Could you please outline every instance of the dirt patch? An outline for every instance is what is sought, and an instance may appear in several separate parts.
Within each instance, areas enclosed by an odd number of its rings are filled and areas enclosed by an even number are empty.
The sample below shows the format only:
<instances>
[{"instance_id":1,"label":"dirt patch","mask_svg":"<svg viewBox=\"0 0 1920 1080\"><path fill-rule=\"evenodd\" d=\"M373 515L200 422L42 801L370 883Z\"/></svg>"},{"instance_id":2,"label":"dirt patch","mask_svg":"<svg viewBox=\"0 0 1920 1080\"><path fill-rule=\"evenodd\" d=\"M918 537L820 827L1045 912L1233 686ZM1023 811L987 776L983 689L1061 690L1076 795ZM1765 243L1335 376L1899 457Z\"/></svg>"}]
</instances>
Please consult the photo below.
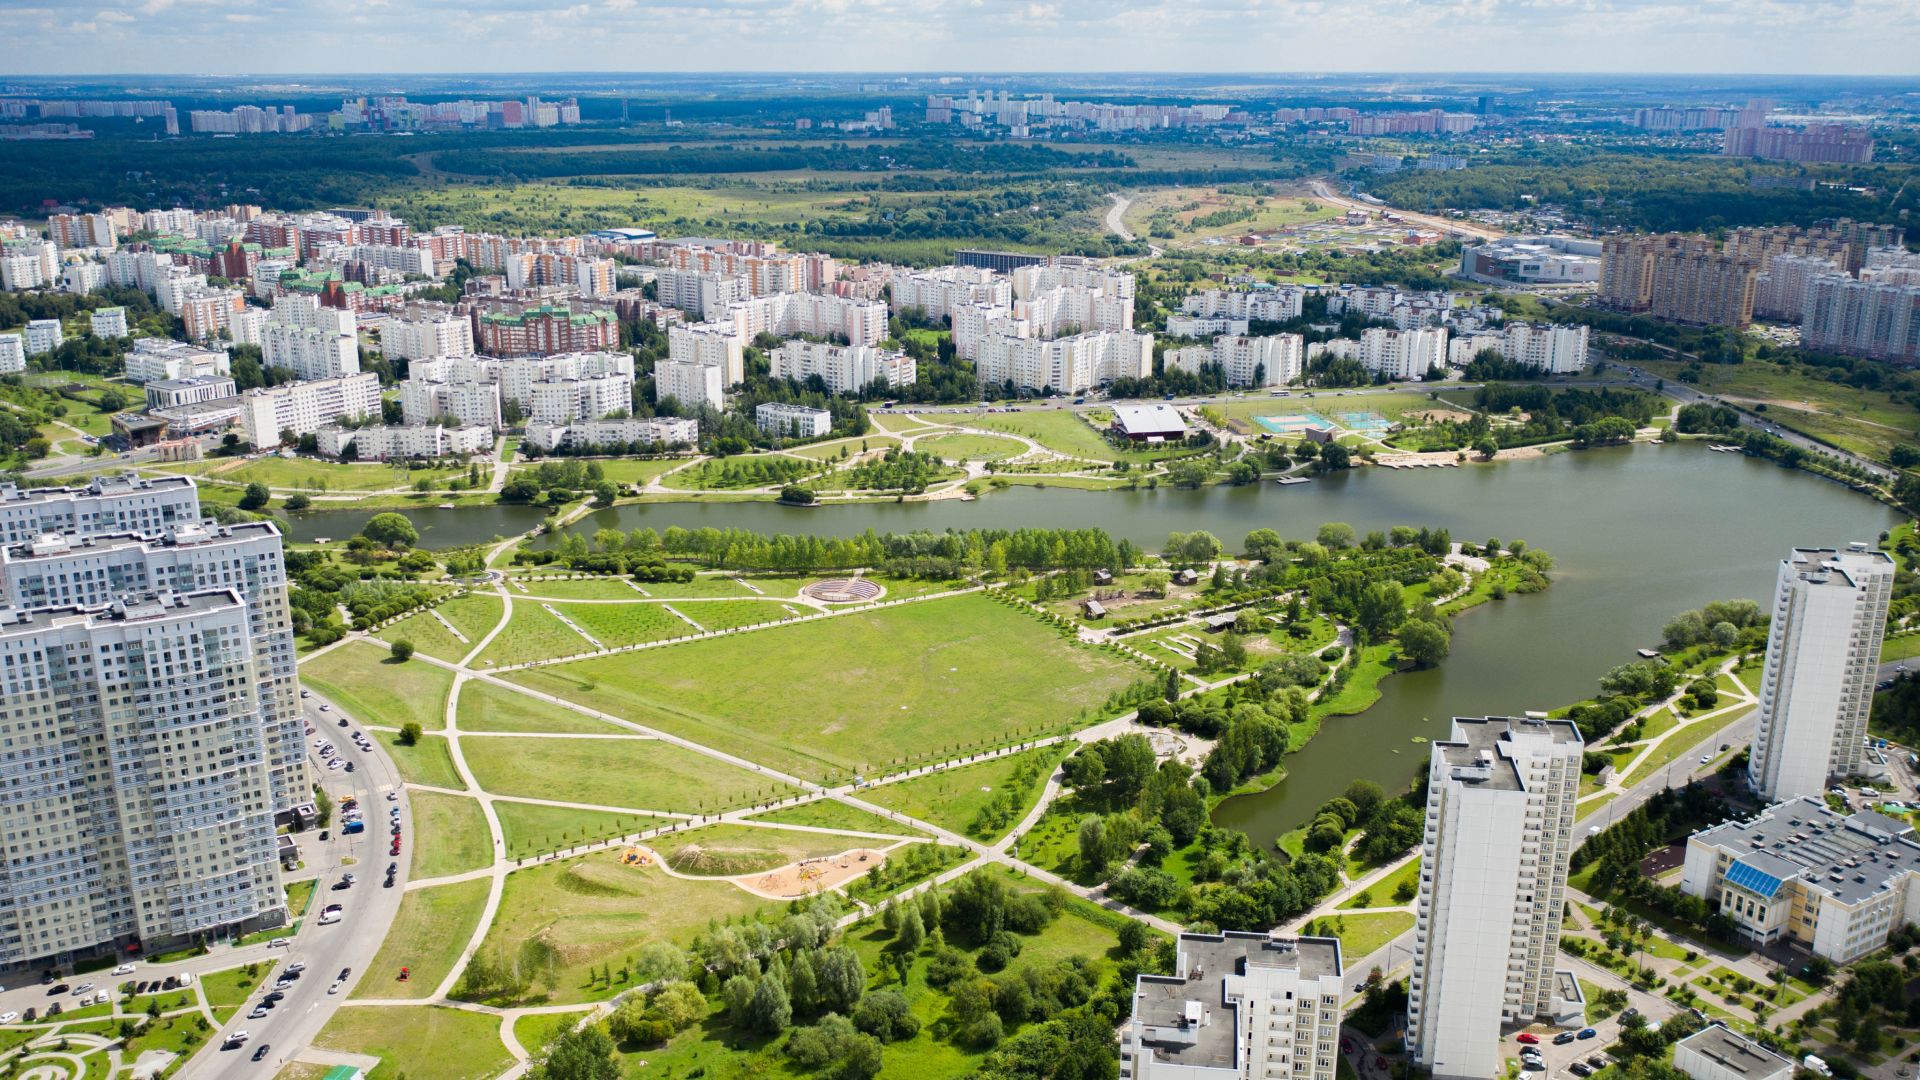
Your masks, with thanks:
<instances>
[{"instance_id":1,"label":"dirt patch","mask_svg":"<svg viewBox=\"0 0 1920 1080\"><path fill-rule=\"evenodd\" d=\"M766 874L736 879L736 883L755 893L780 898L796 898L835 888L884 863L887 857L886 852L876 849L856 849L837 855L805 860L772 870Z\"/></svg>"},{"instance_id":2,"label":"dirt patch","mask_svg":"<svg viewBox=\"0 0 1920 1080\"><path fill-rule=\"evenodd\" d=\"M1439 409L1431 409L1419 412L1411 412L1406 414L1407 418L1423 423L1434 424L1450 422L1459 423L1464 423L1472 420L1472 414L1455 410Z\"/></svg>"}]
</instances>

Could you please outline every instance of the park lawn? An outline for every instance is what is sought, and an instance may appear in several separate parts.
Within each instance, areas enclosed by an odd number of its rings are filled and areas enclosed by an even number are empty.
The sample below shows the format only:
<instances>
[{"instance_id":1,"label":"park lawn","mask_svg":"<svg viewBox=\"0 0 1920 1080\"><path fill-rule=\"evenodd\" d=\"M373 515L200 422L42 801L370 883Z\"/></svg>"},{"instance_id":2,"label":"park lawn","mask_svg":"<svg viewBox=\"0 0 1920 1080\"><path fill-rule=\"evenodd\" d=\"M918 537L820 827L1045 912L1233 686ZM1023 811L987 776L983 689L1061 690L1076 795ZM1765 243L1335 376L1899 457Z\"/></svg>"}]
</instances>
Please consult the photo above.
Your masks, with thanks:
<instances>
[{"instance_id":1,"label":"park lawn","mask_svg":"<svg viewBox=\"0 0 1920 1080\"><path fill-rule=\"evenodd\" d=\"M513 1030L514 1039L529 1053L538 1054L552 1041L570 1030L584 1019L585 1012L539 1013L522 1015L515 1020Z\"/></svg>"},{"instance_id":2,"label":"park lawn","mask_svg":"<svg viewBox=\"0 0 1920 1080\"><path fill-rule=\"evenodd\" d=\"M788 610L789 606L774 600L717 600L675 605L675 609L693 620L707 631L723 630L781 622L798 617ZM795 605L793 609L804 615L815 613L807 608Z\"/></svg>"},{"instance_id":3,"label":"park lawn","mask_svg":"<svg viewBox=\"0 0 1920 1080\"><path fill-rule=\"evenodd\" d=\"M637 813L627 814L498 799L494 803L495 814L499 819L508 858L517 859L564 849L594 841L633 834L676 823L679 819Z\"/></svg>"},{"instance_id":4,"label":"park lawn","mask_svg":"<svg viewBox=\"0 0 1920 1080\"><path fill-rule=\"evenodd\" d=\"M432 997L463 952L483 914L491 884L486 878L408 890L382 946L353 992L353 999L416 999ZM410 967L410 978L404 982L397 979L400 967Z\"/></svg>"},{"instance_id":5,"label":"park lawn","mask_svg":"<svg viewBox=\"0 0 1920 1080\"><path fill-rule=\"evenodd\" d=\"M811 827L922 838L930 835L920 830L830 798L823 798L750 815L749 820L780 824L802 825Z\"/></svg>"},{"instance_id":6,"label":"park lawn","mask_svg":"<svg viewBox=\"0 0 1920 1080\"><path fill-rule=\"evenodd\" d=\"M593 652L593 646L578 633L544 609L540 601L516 597L508 626L496 636L474 665L478 667L502 666Z\"/></svg>"},{"instance_id":7,"label":"park lawn","mask_svg":"<svg viewBox=\"0 0 1920 1080\"><path fill-rule=\"evenodd\" d=\"M697 464L665 476L660 482L665 488L688 491L707 491L740 490L767 487L776 488L819 471L821 463L810 460L798 460L782 454L756 453L720 459L709 458Z\"/></svg>"},{"instance_id":8,"label":"park lawn","mask_svg":"<svg viewBox=\"0 0 1920 1080\"><path fill-rule=\"evenodd\" d=\"M1736 705L1725 710L1721 715L1695 720L1676 731L1647 755L1622 782L1622 787L1631 788L1667 765L1681 759L1735 720L1747 714L1753 707L1749 705ZM1718 751L1710 747L1707 753L1717 755Z\"/></svg>"},{"instance_id":9,"label":"park lawn","mask_svg":"<svg viewBox=\"0 0 1920 1080\"><path fill-rule=\"evenodd\" d=\"M867 610L740 635L511 673L516 682L794 772L811 775L867 773L904 762L941 760L961 751L1040 731L1057 731L1085 719L1085 702L1098 702L1135 679L1135 668L1107 654L1069 644L1054 630L985 596L967 595L922 603ZM725 671L752 671L752 678L714 678Z\"/></svg>"},{"instance_id":10,"label":"park lawn","mask_svg":"<svg viewBox=\"0 0 1920 1080\"><path fill-rule=\"evenodd\" d=\"M649 844L678 872L702 876L724 877L768 871L800 860L820 858L862 848L880 848L888 843L830 833L758 827L731 823L721 823L673 833L653 839Z\"/></svg>"},{"instance_id":11,"label":"park lawn","mask_svg":"<svg viewBox=\"0 0 1920 1080\"><path fill-rule=\"evenodd\" d=\"M167 1016L149 1021L119 1048L126 1061L136 1061L141 1054L150 1051L166 1051L187 1059L209 1035L199 1030L197 1013L193 1015ZM89 1057L89 1075L93 1072L92 1061L94 1057L104 1057L106 1052L100 1051Z\"/></svg>"},{"instance_id":12,"label":"park lawn","mask_svg":"<svg viewBox=\"0 0 1920 1080\"><path fill-rule=\"evenodd\" d=\"M1354 963L1382 948L1415 925L1415 915L1404 912L1378 912L1321 917L1310 924L1307 933L1318 936L1336 936L1341 940L1343 958Z\"/></svg>"},{"instance_id":13,"label":"park lawn","mask_svg":"<svg viewBox=\"0 0 1920 1080\"><path fill-rule=\"evenodd\" d=\"M941 418L930 419L911 413L870 413L869 417L877 432L909 435L925 431L949 422Z\"/></svg>"},{"instance_id":14,"label":"park lawn","mask_svg":"<svg viewBox=\"0 0 1920 1080\"><path fill-rule=\"evenodd\" d=\"M1920 412L1884 391L1864 389L1810 375L1797 368L1784 368L1774 363L1752 362L1740 364L1704 366L1696 390L1750 408L1761 403L1767 406L1762 418L1785 427L1823 438L1851 451L1884 460L1894 444L1912 440L1920 428ZM1673 361L1636 362L1650 372L1668 379L1675 378L1684 365Z\"/></svg>"},{"instance_id":15,"label":"park lawn","mask_svg":"<svg viewBox=\"0 0 1920 1080\"><path fill-rule=\"evenodd\" d=\"M1396 891L1404 883L1410 883L1417 891L1421 861L1417 856L1399 869L1375 882L1365 890L1370 895L1368 902L1362 903L1359 894L1338 906L1342 909L1354 909L1368 907L1386 906L1401 902L1395 898Z\"/></svg>"},{"instance_id":16,"label":"park lawn","mask_svg":"<svg viewBox=\"0 0 1920 1080\"><path fill-rule=\"evenodd\" d=\"M1033 409L1010 413L962 414L947 419L954 424L987 432L1006 432L1025 436L1050 449L1069 457L1104 462L1127 460L1139 464L1172 455L1173 451L1151 453L1116 449L1088 422L1081 419L1069 409Z\"/></svg>"},{"instance_id":17,"label":"park lawn","mask_svg":"<svg viewBox=\"0 0 1920 1080\"><path fill-rule=\"evenodd\" d=\"M1003 460L1019 456L1027 451L1027 446L1016 440L997 436L976 434L951 434L931 436L916 440L913 448L917 452L932 454L950 462L965 460L978 462Z\"/></svg>"},{"instance_id":18,"label":"park lawn","mask_svg":"<svg viewBox=\"0 0 1920 1080\"><path fill-rule=\"evenodd\" d=\"M624 733L625 730L607 722L495 684L476 679L463 684L457 708L457 722L462 732L477 732L607 734Z\"/></svg>"},{"instance_id":19,"label":"park lawn","mask_svg":"<svg viewBox=\"0 0 1920 1080\"><path fill-rule=\"evenodd\" d=\"M696 632L688 623L665 610L662 604L646 602L635 592L632 603L610 604L555 604L557 609L606 647L617 647L690 635Z\"/></svg>"},{"instance_id":20,"label":"park lawn","mask_svg":"<svg viewBox=\"0 0 1920 1080\"><path fill-rule=\"evenodd\" d=\"M838 459L844 449L850 457L874 450L880 450L900 445L901 440L893 436L876 432L863 436L841 439L788 448L784 452L818 461Z\"/></svg>"},{"instance_id":21,"label":"park lawn","mask_svg":"<svg viewBox=\"0 0 1920 1080\"><path fill-rule=\"evenodd\" d=\"M535 580L522 581L528 591L522 595L516 590L516 596L554 600L592 600L637 601L644 598L625 578L609 577L607 578Z\"/></svg>"},{"instance_id":22,"label":"park lawn","mask_svg":"<svg viewBox=\"0 0 1920 1080\"><path fill-rule=\"evenodd\" d=\"M477 639L462 643L431 611L419 611L375 632L373 636L387 642L407 641L412 643L418 652L449 662L458 662L471 650Z\"/></svg>"},{"instance_id":23,"label":"park lawn","mask_svg":"<svg viewBox=\"0 0 1920 1080\"><path fill-rule=\"evenodd\" d=\"M1920 633L1908 633L1896 636L1889 636L1884 639L1880 662L1887 662L1911 659L1920 655Z\"/></svg>"},{"instance_id":24,"label":"park lawn","mask_svg":"<svg viewBox=\"0 0 1920 1080\"><path fill-rule=\"evenodd\" d=\"M1379 682L1397 669L1396 646L1389 642L1361 647L1357 660L1351 657L1345 662L1357 665L1346 683L1337 693L1323 696L1315 701L1311 711L1316 718L1356 714L1364 711L1380 698Z\"/></svg>"},{"instance_id":25,"label":"park lawn","mask_svg":"<svg viewBox=\"0 0 1920 1080\"><path fill-rule=\"evenodd\" d=\"M444 877L484 868L492 864L491 837L479 801L470 797L422 791L411 794L410 805L414 830L410 858L410 877L416 879Z\"/></svg>"},{"instance_id":26,"label":"park lawn","mask_svg":"<svg viewBox=\"0 0 1920 1080\"><path fill-rule=\"evenodd\" d=\"M701 574L688 582L651 582L637 583L647 596L657 599L707 598L730 599L748 598L758 595L746 588L730 575Z\"/></svg>"},{"instance_id":27,"label":"park lawn","mask_svg":"<svg viewBox=\"0 0 1920 1080\"><path fill-rule=\"evenodd\" d=\"M1020 753L870 788L859 793L862 799L953 831L990 841L997 840L1024 818L1069 746L1054 744ZM980 820L981 814L1014 779L1014 773L1033 762L1043 763L1038 776L1019 793L1019 811L1004 821L989 823ZM984 827L977 833L972 830L977 821Z\"/></svg>"},{"instance_id":28,"label":"park lawn","mask_svg":"<svg viewBox=\"0 0 1920 1080\"><path fill-rule=\"evenodd\" d=\"M399 662L382 647L354 640L300 664L300 678L360 723L397 728L409 722L419 723L423 730L440 730L444 725L445 706L452 687L453 672L424 661Z\"/></svg>"},{"instance_id":29,"label":"park lawn","mask_svg":"<svg viewBox=\"0 0 1920 1080\"><path fill-rule=\"evenodd\" d=\"M460 779L453 765L447 739L437 734L424 734L414 746L404 746L396 738L387 740L385 748L394 761L404 783L412 785L464 790L466 785Z\"/></svg>"},{"instance_id":30,"label":"park lawn","mask_svg":"<svg viewBox=\"0 0 1920 1080\"><path fill-rule=\"evenodd\" d=\"M345 463L306 458L292 459L275 455L252 460L231 459L157 466L160 471L195 473L208 480L239 485L260 482L275 490L315 492L342 491L381 491L396 488L410 488L417 480L425 478L438 482L465 474L465 468L421 469L412 470L376 463Z\"/></svg>"},{"instance_id":31,"label":"park lawn","mask_svg":"<svg viewBox=\"0 0 1920 1080\"><path fill-rule=\"evenodd\" d=\"M573 1003L605 996L589 986L588 971L602 964L631 956L645 943L664 940L684 945L713 922L783 908L782 904L760 899L726 882L676 879L657 866L622 865L619 852L609 850L528 867L508 875L499 909L482 947L491 955L515 956L524 941L538 938L553 946L560 966L552 1003Z\"/></svg>"},{"instance_id":32,"label":"park lawn","mask_svg":"<svg viewBox=\"0 0 1920 1080\"><path fill-rule=\"evenodd\" d=\"M256 988L260 986L268 971L268 967L263 965L250 975L246 965L199 976L196 981L208 1005L216 1007L235 1007L245 1002Z\"/></svg>"},{"instance_id":33,"label":"park lawn","mask_svg":"<svg viewBox=\"0 0 1920 1080\"><path fill-rule=\"evenodd\" d=\"M600 465L603 478L607 481L620 485L643 484L666 471L687 463L691 459L684 457L665 458L610 458L588 459L587 463ZM518 474L531 471L538 466L530 465L513 467L512 474Z\"/></svg>"},{"instance_id":34,"label":"park lawn","mask_svg":"<svg viewBox=\"0 0 1920 1080\"><path fill-rule=\"evenodd\" d=\"M315 1045L323 1049L379 1056L381 1063L368 1075L371 1080L475 1080L498 1075L514 1063L499 1038L499 1018L445 1007L347 1007L341 1008L316 1039Z\"/></svg>"},{"instance_id":35,"label":"park lawn","mask_svg":"<svg viewBox=\"0 0 1920 1080\"><path fill-rule=\"evenodd\" d=\"M285 887L286 899L290 918L297 919L304 914L311 900L316 884L315 880L309 879L304 881L290 882Z\"/></svg>"},{"instance_id":36,"label":"park lawn","mask_svg":"<svg viewBox=\"0 0 1920 1080\"><path fill-rule=\"evenodd\" d=\"M693 813L713 812L796 794L788 786L665 741L639 738L533 738L489 737L464 741L462 751L477 782L490 794L569 801L602 806Z\"/></svg>"},{"instance_id":37,"label":"park lawn","mask_svg":"<svg viewBox=\"0 0 1920 1080\"><path fill-rule=\"evenodd\" d=\"M503 611L502 601L495 595L488 593L471 593L444 601L435 609L476 645L499 624Z\"/></svg>"},{"instance_id":38,"label":"park lawn","mask_svg":"<svg viewBox=\"0 0 1920 1080\"><path fill-rule=\"evenodd\" d=\"M1641 740L1649 740L1659 736L1672 729L1678 725L1678 719L1670 708L1664 707L1642 721Z\"/></svg>"}]
</instances>

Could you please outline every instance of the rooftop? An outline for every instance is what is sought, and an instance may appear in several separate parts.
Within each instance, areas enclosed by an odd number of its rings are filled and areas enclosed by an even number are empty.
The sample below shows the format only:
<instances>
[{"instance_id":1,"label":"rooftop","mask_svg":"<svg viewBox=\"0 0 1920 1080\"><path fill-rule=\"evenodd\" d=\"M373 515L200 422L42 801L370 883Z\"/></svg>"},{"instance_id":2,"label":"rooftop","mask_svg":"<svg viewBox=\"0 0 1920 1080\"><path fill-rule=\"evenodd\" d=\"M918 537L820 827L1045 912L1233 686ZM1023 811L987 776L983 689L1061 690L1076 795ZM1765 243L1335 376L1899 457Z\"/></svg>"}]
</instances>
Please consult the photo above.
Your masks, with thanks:
<instances>
[{"instance_id":1,"label":"rooftop","mask_svg":"<svg viewBox=\"0 0 1920 1080\"><path fill-rule=\"evenodd\" d=\"M1454 779L1502 789L1519 790L1525 788L1510 755L1502 753L1502 746L1518 735L1539 735L1549 737L1554 743L1579 745L1582 741L1576 727L1571 721L1504 717L1469 718L1454 717L1452 739L1433 744L1453 771Z\"/></svg>"},{"instance_id":2,"label":"rooftop","mask_svg":"<svg viewBox=\"0 0 1920 1080\"><path fill-rule=\"evenodd\" d=\"M1229 931L1218 935L1182 933L1178 940L1179 962L1185 977L1144 975L1137 979L1133 1016L1140 1029L1140 1043L1151 1048L1155 1059L1187 1067L1232 1069L1236 1064L1238 1011L1226 998L1226 979L1260 967L1298 971L1301 979L1338 978L1342 971L1339 941L1331 938L1286 939L1266 934Z\"/></svg>"},{"instance_id":3,"label":"rooftop","mask_svg":"<svg viewBox=\"0 0 1920 1080\"><path fill-rule=\"evenodd\" d=\"M1676 1054L1683 1048L1710 1058L1721 1066L1742 1076L1764 1078L1791 1073L1795 1067L1792 1061L1768 1049L1760 1044L1716 1023L1706 1027L1676 1044Z\"/></svg>"},{"instance_id":4,"label":"rooftop","mask_svg":"<svg viewBox=\"0 0 1920 1080\"><path fill-rule=\"evenodd\" d=\"M1920 842L1916 842L1913 829L1905 823L1870 810L1843 816L1815 797L1803 797L1772 806L1749 820L1730 822L1695 833L1695 839L1735 856L1726 878L1732 885L1770 899L1786 881L1797 880L1805 887L1852 906L1886 890L1903 874L1920 871Z\"/></svg>"},{"instance_id":5,"label":"rooftop","mask_svg":"<svg viewBox=\"0 0 1920 1080\"><path fill-rule=\"evenodd\" d=\"M0 635L41 632L59 624L82 620L99 625L198 615L235 607L245 607L238 591L226 589L182 594L167 592L128 597L108 604L90 607L62 607L27 610L16 608L0 608Z\"/></svg>"},{"instance_id":6,"label":"rooftop","mask_svg":"<svg viewBox=\"0 0 1920 1080\"><path fill-rule=\"evenodd\" d=\"M1144 433L1185 432L1186 423L1175 408L1163 403L1145 405L1112 405L1115 425L1127 434Z\"/></svg>"},{"instance_id":7,"label":"rooftop","mask_svg":"<svg viewBox=\"0 0 1920 1080\"><path fill-rule=\"evenodd\" d=\"M1891 573L1893 569L1891 557L1887 553L1873 549L1868 544L1856 542L1849 545L1847 550L1795 548L1787 561L1801 578L1812 584L1836 584L1849 587L1856 585L1855 575L1867 573Z\"/></svg>"}]
</instances>

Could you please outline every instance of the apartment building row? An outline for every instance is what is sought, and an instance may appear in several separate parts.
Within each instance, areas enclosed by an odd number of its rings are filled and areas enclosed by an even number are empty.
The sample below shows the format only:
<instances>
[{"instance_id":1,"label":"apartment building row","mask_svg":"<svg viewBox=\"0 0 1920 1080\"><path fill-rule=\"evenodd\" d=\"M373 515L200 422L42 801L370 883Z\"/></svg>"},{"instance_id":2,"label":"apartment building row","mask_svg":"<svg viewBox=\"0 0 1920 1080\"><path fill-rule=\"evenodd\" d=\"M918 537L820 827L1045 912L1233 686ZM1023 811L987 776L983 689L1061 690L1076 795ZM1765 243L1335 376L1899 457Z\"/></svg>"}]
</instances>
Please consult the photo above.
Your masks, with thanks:
<instances>
[{"instance_id":1,"label":"apartment building row","mask_svg":"<svg viewBox=\"0 0 1920 1080\"><path fill-rule=\"evenodd\" d=\"M1183 297L1181 310L1183 314L1204 318L1227 318L1279 322L1300 318L1307 290L1296 285L1248 290L1206 290Z\"/></svg>"},{"instance_id":2,"label":"apartment building row","mask_svg":"<svg viewBox=\"0 0 1920 1080\"><path fill-rule=\"evenodd\" d=\"M1905 235L1901 227L1833 218L1806 229L1790 226L1740 228L1729 233L1722 245L1704 236L1684 234L1624 234L1603 240L1599 299L1610 306L1671 321L1702 325L1746 326L1757 314L1796 319L1804 312L1812 278L1821 275L1823 261L1839 272L1858 273L1874 249L1897 247Z\"/></svg>"},{"instance_id":3,"label":"apartment building row","mask_svg":"<svg viewBox=\"0 0 1920 1080\"><path fill-rule=\"evenodd\" d=\"M592 419L559 424L534 421L526 426L523 444L541 452L558 450L618 452L630 448L691 448L698 444L698 421L689 418L650 417L646 418Z\"/></svg>"},{"instance_id":4,"label":"apartment building row","mask_svg":"<svg viewBox=\"0 0 1920 1080\"><path fill-rule=\"evenodd\" d=\"M1480 332L1453 337L1448 344L1448 363L1454 367L1464 367L1483 351L1491 351L1512 363L1550 374L1576 374L1587 367L1590 328L1584 325L1516 323L1505 323L1500 330Z\"/></svg>"},{"instance_id":5,"label":"apartment building row","mask_svg":"<svg viewBox=\"0 0 1920 1080\"><path fill-rule=\"evenodd\" d=\"M1305 349L1302 337L1296 333L1266 336L1221 335L1208 344L1169 350L1163 356L1164 368L1197 375L1210 367L1219 368L1228 387L1245 388L1282 387L1298 381L1304 373Z\"/></svg>"},{"instance_id":6,"label":"apartment building row","mask_svg":"<svg viewBox=\"0 0 1920 1080\"><path fill-rule=\"evenodd\" d=\"M634 359L627 353L591 352L519 358L458 357L416 362L399 390L403 416L407 425L433 424L452 417L461 425L502 429L504 408L529 421L551 425L595 419L632 410Z\"/></svg>"}]
</instances>

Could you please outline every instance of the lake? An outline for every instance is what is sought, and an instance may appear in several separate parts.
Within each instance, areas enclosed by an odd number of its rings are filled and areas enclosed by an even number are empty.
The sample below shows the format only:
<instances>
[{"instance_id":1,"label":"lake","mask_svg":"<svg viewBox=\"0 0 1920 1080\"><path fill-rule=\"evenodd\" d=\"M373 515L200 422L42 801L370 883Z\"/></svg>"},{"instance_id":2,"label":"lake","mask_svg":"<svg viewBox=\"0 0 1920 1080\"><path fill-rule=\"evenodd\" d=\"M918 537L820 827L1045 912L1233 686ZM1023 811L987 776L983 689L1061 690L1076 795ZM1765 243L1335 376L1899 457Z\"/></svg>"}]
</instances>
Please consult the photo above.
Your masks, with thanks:
<instances>
[{"instance_id":1,"label":"lake","mask_svg":"<svg viewBox=\"0 0 1920 1080\"><path fill-rule=\"evenodd\" d=\"M1091 492L1017 487L970 502L872 503L804 509L769 503L697 502L624 506L589 514L571 529L713 526L823 535L950 528L1096 527L1156 549L1171 531L1208 530L1234 551L1249 531L1268 526L1289 537L1310 537L1324 521L1341 520L1364 532L1397 524L1446 526L1457 540L1521 539L1556 556L1553 587L1545 593L1493 602L1458 616L1451 656L1439 668L1389 677L1379 703L1358 716L1330 719L1306 749L1288 759L1289 776L1269 791L1222 803L1215 820L1247 832L1260 844L1307 820L1315 808L1360 776L1403 790L1427 758L1413 737L1444 738L1449 717L1548 709L1590 696L1598 676L1655 642L1661 625L1672 614L1721 597L1769 599L1777 562L1792 547L1874 540L1898 521L1894 512L1837 484L1739 455L1713 453L1696 444L1644 445L1561 453L1545 459L1443 470L1356 470L1285 488L1271 483L1186 491ZM428 545L473 542L530 527L541 515L526 507L496 507L411 514ZM348 522L345 511L304 516L293 535L320 519ZM359 526L338 523L317 534L344 537Z\"/></svg>"}]
</instances>

